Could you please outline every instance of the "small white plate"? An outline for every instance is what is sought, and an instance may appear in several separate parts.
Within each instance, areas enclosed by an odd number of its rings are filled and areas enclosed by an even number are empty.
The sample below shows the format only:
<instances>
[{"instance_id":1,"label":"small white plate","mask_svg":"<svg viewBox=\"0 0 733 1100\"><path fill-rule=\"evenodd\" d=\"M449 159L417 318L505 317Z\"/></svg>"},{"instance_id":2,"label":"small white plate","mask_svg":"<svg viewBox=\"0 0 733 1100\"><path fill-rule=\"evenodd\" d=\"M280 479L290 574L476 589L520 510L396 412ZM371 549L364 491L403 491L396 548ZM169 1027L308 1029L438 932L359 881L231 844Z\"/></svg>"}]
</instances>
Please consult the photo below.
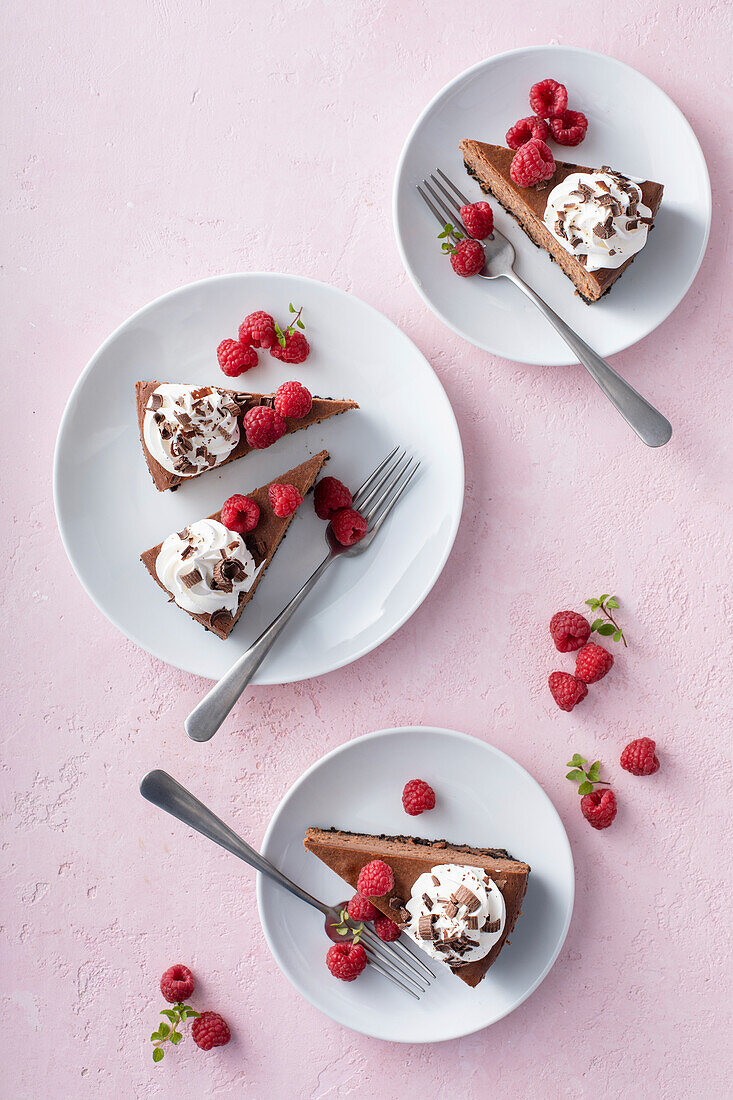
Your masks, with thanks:
<instances>
[{"instance_id":1,"label":"small white plate","mask_svg":"<svg viewBox=\"0 0 733 1100\"><path fill-rule=\"evenodd\" d=\"M152 654L184 670L215 679L220 678L294 594L326 552L323 523L315 516L311 496L303 504L254 598L227 642L220 640L166 600L138 559L141 552L184 525L216 511L231 494L256 488L326 447L332 456L325 470L355 488L398 442L422 461L421 469L371 548L361 557L339 561L314 590L255 677L255 684L277 684L313 677L340 667L371 651L399 628L421 603L438 578L453 544L462 508L464 475L462 450L455 418L443 388L422 354L394 324L355 297L325 284L294 276L252 273L215 277L173 291L133 315L98 350L74 387L61 423L55 455L54 494L60 533L73 567L89 595L112 623ZM307 429L168 493L156 492L142 454L137 428L134 383L140 378L226 385L269 393L291 377L302 381L315 394L356 399L361 408ZM246 314L261 307L286 322L289 301L303 306L311 353L304 364L289 367L263 352L258 366L232 382L222 375L215 357L219 341L235 334Z\"/></svg>"},{"instance_id":2,"label":"small white plate","mask_svg":"<svg viewBox=\"0 0 733 1100\"><path fill-rule=\"evenodd\" d=\"M292 880L325 902L339 903L353 893L343 880L302 847L307 826L334 826L359 832L413 835L479 846L503 847L532 867L523 912L507 945L482 982L472 990L443 967L437 981L418 1003L369 968L353 983L343 983L331 976L324 963L329 944L321 915L258 875L257 893L260 916L267 941L280 968L297 990L316 1008L343 1025L373 1037L401 1042L434 1042L460 1037L491 1025L518 1007L539 985L553 965L566 937L573 909L574 872L571 848L559 815L540 786L520 765L494 747L462 733L427 727L409 727L369 733L338 748L313 765L289 791L274 814L264 838L262 852ZM400 803L403 783L415 777L431 782L436 792L436 809L408 819Z\"/></svg>"},{"instance_id":3,"label":"small white plate","mask_svg":"<svg viewBox=\"0 0 733 1100\"><path fill-rule=\"evenodd\" d=\"M405 267L426 303L449 327L478 347L511 360L533 364L562 365L575 361L565 344L522 293L505 280L491 281L455 277L436 240L439 227L414 188L439 166L472 201L487 197L465 171L458 144L465 137L502 145L506 131L517 120L530 114L528 95L531 84L550 76L567 85L570 107L584 112L589 120L588 135L580 146L568 149L549 142L555 158L592 166L607 164L627 174L663 183L664 198L646 247L605 298L589 307L575 294L573 286L543 250L537 249L513 219L489 196L498 227L513 243L517 253L516 271L601 355L608 356L627 348L653 331L680 303L698 271L706 247L711 221L711 193L707 168L698 141L679 109L655 84L630 67L604 54L563 46L538 46L511 51L485 60L457 77L436 96L419 118L405 144L397 170L394 193L394 221L398 245Z\"/></svg>"}]
</instances>

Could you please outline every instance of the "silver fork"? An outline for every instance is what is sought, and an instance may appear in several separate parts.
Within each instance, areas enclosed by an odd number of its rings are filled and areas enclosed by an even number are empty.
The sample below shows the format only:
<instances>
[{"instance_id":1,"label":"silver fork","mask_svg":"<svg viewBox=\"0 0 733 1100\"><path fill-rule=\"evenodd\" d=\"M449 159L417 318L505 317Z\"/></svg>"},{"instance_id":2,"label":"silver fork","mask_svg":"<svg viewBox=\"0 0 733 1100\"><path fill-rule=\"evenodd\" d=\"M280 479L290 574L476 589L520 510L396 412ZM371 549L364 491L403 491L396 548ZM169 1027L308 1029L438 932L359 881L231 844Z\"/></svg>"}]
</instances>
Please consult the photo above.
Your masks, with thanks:
<instances>
[{"instance_id":1,"label":"silver fork","mask_svg":"<svg viewBox=\"0 0 733 1100\"><path fill-rule=\"evenodd\" d=\"M495 227L492 242L485 246L486 264L478 276L489 280L503 277L509 279L533 302L568 345L608 399L644 443L651 447L663 446L671 438L672 428L668 420L644 398L562 320L540 296L514 272L515 250L509 240ZM460 206L471 202L439 168L440 179L431 174L432 185L424 178L423 187L417 186L418 192L441 226L448 224L459 227L465 236L469 236L460 219ZM459 243L454 233L449 235L454 244Z\"/></svg>"},{"instance_id":2,"label":"silver fork","mask_svg":"<svg viewBox=\"0 0 733 1100\"><path fill-rule=\"evenodd\" d=\"M421 464L396 446L359 488L354 497L353 506L361 512L368 524L367 531L361 541L350 547L344 547L336 539L329 524L326 530L328 553L287 605L232 667L191 712L185 722L185 729L191 739L202 743L212 738L252 678L277 638L296 610L330 565L342 556L354 557L365 552L369 548L387 517L413 478Z\"/></svg>"},{"instance_id":3,"label":"silver fork","mask_svg":"<svg viewBox=\"0 0 733 1100\"><path fill-rule=\"evenodd\" d=\"M269 861L248 844L201 802L165 771L153 770L145 775L140 784L140 792L145 799L183 822L252 867L301 900L318 910L329 922L340 923L340 911L334 907L326 905L295 884ZM418 1001L437 976L424 961L400 939L388 945L379 939L374 932L365 925L360 933L360 941L364 945L370 965L378 972ZM350 928L354 929L354 925L347 921Z\"/></svg>"}]
</instances>

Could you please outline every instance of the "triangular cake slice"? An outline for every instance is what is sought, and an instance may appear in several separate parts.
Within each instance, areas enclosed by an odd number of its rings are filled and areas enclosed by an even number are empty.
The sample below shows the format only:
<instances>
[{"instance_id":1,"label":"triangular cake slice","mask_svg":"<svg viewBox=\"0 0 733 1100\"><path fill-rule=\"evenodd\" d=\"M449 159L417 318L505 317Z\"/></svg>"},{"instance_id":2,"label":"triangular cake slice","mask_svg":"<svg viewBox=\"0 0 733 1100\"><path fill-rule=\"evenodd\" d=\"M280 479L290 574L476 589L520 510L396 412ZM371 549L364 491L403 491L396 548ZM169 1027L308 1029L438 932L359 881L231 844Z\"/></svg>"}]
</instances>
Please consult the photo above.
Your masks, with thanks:
<instances>
[{"instance_id":1,"label":"triangular cake slice","mask_svg":"<svg viewBox=\"0 0 733 1100\"><path fill-rule=\"evenodd\" d=\"M226 639L254 594L273 556L294 518L294 514L283 518L277 517L271 508L268 491L270 484L278 483L296 486L303 498L312 487L329 455L325 450L246 495L255 500L260 510L258 525L251 532L241 535L229 530L221 524L221 511L192 524L143 553L141 559L151 576L173 601L193 618L222 639Z\"/></svg>"},{"instance_id":2,"label":"triangular cake slice","mask_svg":"<svg viewBox=\"0 0 733 1100\"><path fill-rule=\"evenodd\" d=\"M249 453L253 448L248 445L243 422L245 414L255 406L272 406L274 394L249 393L218 387L140 380L136 385L137 416L142 449L156 488L160 491L171 489L212 469L216 469ZM286 434L305 429L321 421L359 406L353 400L313 397L311 410L303 419L285 418Z\"/></svg>"},{"instance_id":3,"label":"triangular cake slice","mask_svg":"<svg viewBox=\"0 0 733 1100\"><path fill-rule=\"evenodd\" d=\"M444 960L457 976L472 988L479 983L500 953L520 914L530 871L529 865L515 860L504 849L476 848L443 840L432 841L408 836L371 835L333 829L307 828L303 845L356 890L359 873L365 865L375 859L381 859L391 867L394 875L394 888L387 896L370 899L381 912L395 922L434 958Z\"/></svg>"},{"instance_id":4,"label":"triangular cake slice","mask_svg":"<svg viewBox=\"0 0 733 1100\"><path fill-rule=\"evenodd\" d=\"M505 147L467 139L460 143L466 169L478 182L484 192L492 195L513 217L536 245L548 252L575 286L580 296L588 303L596 302L615 283L644 245L662 200L663 185L649 180L636 181L605 165L601 170L557 160L554 175L547 181L527 188L516 185L510 175L510 165L516 152ZM578 180L564 181L581 173L583 186L576 191Z\"/></svg>"}]
</instances>

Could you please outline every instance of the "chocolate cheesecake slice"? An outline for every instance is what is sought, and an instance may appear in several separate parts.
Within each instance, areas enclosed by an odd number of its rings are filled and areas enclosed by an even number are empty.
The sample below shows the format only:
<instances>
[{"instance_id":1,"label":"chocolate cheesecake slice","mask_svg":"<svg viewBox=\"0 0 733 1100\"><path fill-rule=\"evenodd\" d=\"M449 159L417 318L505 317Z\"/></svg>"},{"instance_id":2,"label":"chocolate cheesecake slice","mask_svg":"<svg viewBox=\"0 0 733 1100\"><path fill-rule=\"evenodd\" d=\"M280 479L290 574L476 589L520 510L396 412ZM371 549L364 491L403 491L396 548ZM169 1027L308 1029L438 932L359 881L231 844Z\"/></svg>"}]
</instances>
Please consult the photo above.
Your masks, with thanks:
<instances>
[{"instance_id":1,"label":"chocolate cheesecake slice","mask_svg":"<svg viewBox=\"0 0 733 1100\"><path fill-rule=\"evenodd\" d=\"M574 284L579 295L589 304L598 301L626 270L641 249L652 226L662 200L663 185L649 180L635 181L606 166L600 170L557 160L554 175L544 183L525 188L515 184L510 175L510 165L516 152L502 146L467 139L459 143L466 169L486 193L491 195L507 210L536 245L545 250ZM578 182L578 189L565 195L561 189L565 180L578 174L587 178ZM572 227L578 220L579 213L585 214L585 234L579 235ZM598 254L608 256L608 266L599 266ZM549 202L552 215L548 222L545 216Z\"/></svg>"},{"instance_id":2,"label":"chocolate cheesecake slice","mask_svg":"<svg viewBox=\"0 0 733 1100\"><path fill-rule=\"evenodd\" d=\"M140 558L153 579L182 610L222 639L227 638L253 596L269 564L296 514L281 518L275 515L270 504L268 492L271 483L294 485L303 497L310 491L329 456L325 450L282 474L269 483L246 494L256 502L260 510L258 525L244 536L231 531L221 524L221 511L192 524L143 553Z\"/></svg>"},{"instance_id":3,"label":"chocolate cheesecake slice","mask_svg":"<svg viewBox=\"0 0 733 1100\"><path fill-rule=\"evenodd\" d=\"M428 840L407 836L374 835L312 827L306 830L304 846L356 890L360 870L372 860L381 859L390 866L394 875L394 887L387 896L369 898L381 912L396 923L435 958L443 959L454 973L473 988L482 980L500 953L520 914L530 871L529 865L513 859L504 849L477 848L444 840ZM489 912L479 896L483 887L491 906L500 905ZM481 938L486 939L486 953L479 957ZM455 889L448 884L461 881ZM460 934L455 922L461 923Z\"/></svg>"},{"instance_id":4,"label":"chocolate cheesecake slice","mask_svg":"<svg viewBox=\"0 0 733 1100\"><path fill-rule=\"evenodd\" d=\"M137 418L143 453L156 488L161 491L175 488L182 483L245 456L253 449L247 442L243 421L247 412L256 406L272 406L274 395L236 391L222 387L140 381L136 385ZM313 397L312 406L307 415L299 419L285 418L285 434L291 434L351 409L358 409L358 404L351 400Z\"/></svg>"}]
</instances>

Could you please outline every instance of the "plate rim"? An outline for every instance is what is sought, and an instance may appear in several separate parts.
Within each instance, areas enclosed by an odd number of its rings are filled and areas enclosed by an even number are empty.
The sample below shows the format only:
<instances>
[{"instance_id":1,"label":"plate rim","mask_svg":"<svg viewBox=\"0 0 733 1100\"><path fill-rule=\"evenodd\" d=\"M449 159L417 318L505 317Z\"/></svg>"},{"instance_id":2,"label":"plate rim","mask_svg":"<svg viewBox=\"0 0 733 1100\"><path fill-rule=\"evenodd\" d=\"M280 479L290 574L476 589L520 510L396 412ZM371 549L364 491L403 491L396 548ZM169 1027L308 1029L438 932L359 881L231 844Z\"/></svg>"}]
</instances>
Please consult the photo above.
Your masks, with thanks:
<instances>
[{"instance_id":1,"label":"plate rim","mask_svg":"<svg viewBox=\"0 0 733 1100\"><path fill-rule=\"evenodd\" d=\"M171 298L206 284L241 279L299 280L352 300L385 323L408 343L433 376L438 388L438 395L448 414L447 423L457 448L458 506L454 513L444 551L425 587L403 615L379 634L375 640L362 646L352 655L342 660L337 658L318 671L305 677L300 676L269 678L266 669L259 669L252 682L253 686L274 686L300 682L326 675L357 661L379 647L401 629L427 598L441 575L452 551L461 521L465 497L465 459L461 437L455 413L442 381L427 358L406 332L389 317L357 295L326 282L307 276L282 272L247 271L223 273L188 282L155 297L137 309L118 325L97 348L74 383L62 412L54 446L52 477L53 503L59 537L75 576L94 605L107 621L125 637L153 657L185 673L210 679L194 667L177 664L148 646L138 635L127 630L102 607L82 576L77 558L71 547L70 534L60 512L59 502L63 479L60 468L65 438L78 394L107 348L126 328L146 313Z\"/></svg>"},{"instance_id":2,"label":"plate rim","mask_svg":"<svg viewBox=\"0 0 733 1100\"><path fill-rule=\"evenodd\" d=\"M452 331L473 346L506 361L535 366L559 367L577 365L578 358L557 358L509 359L485 344L476 342L446 316L427 296L407 259L397 212L399 191L403 176L405 160L416 133L436 104L460 82L486 66L513 55L560 50L593 58L600 58L632 73L646 82L662 95L688 133L699 153L704 172L706 187L705 196L706 224L700 249L683 290L667 311L651 329L630 343L621 342L605 353L606 359L627 350L648 337L667 320L687 295L699 271L707 249L712 221L712 194L709 169L700 142L687 118L671 97L649 77L633 66L611 55L582 47L557 44L538 44L530 46L518 47L491 55L464 70L445 84L425 106L412 126L404 142L396 167L392 195L392 213L393 229L400 258L413 286L432 313Z\"/></svg>"},{"instance_id":3,"label":"plate rim","mask_svg":"<svg viewBox=\"0 0 733 1100\"><path fill-rule=\"evenodd\" d=\"M538 988L553 968L564 946L573 916L576 884L575 865L571 846L562 818L546 791L530 772L507 753L486 741L465 732L438 726L410 725L372 731L338 745L312 763L287 790L272 813L261 843L261 851L268 859L267 852L277 820L291 796L306 783L314 771L338 755L346 752L357 743L418 731L425 733L435 733L464 742L477 743L487 751L503 759L530 781L549 805L557 820L564 838L570 874L570 884L568 904L561 934L552 956L526 992L513 1004L488 1024L482 1023L476 1026L460 1027L439 1039L385 1038L366 1029L353 1028L326 1009L314 1003L286 968L282 956L272 939L263 912L263 889L266 879L259 871L256 875L256 896L258 913L263 934L272 955L283 976L299 994L315 1009L349 1030L383 1041L406 1044L446 1042L476 1033L494 1025L520 1007Z\"/></svg>"}]
</instances>

